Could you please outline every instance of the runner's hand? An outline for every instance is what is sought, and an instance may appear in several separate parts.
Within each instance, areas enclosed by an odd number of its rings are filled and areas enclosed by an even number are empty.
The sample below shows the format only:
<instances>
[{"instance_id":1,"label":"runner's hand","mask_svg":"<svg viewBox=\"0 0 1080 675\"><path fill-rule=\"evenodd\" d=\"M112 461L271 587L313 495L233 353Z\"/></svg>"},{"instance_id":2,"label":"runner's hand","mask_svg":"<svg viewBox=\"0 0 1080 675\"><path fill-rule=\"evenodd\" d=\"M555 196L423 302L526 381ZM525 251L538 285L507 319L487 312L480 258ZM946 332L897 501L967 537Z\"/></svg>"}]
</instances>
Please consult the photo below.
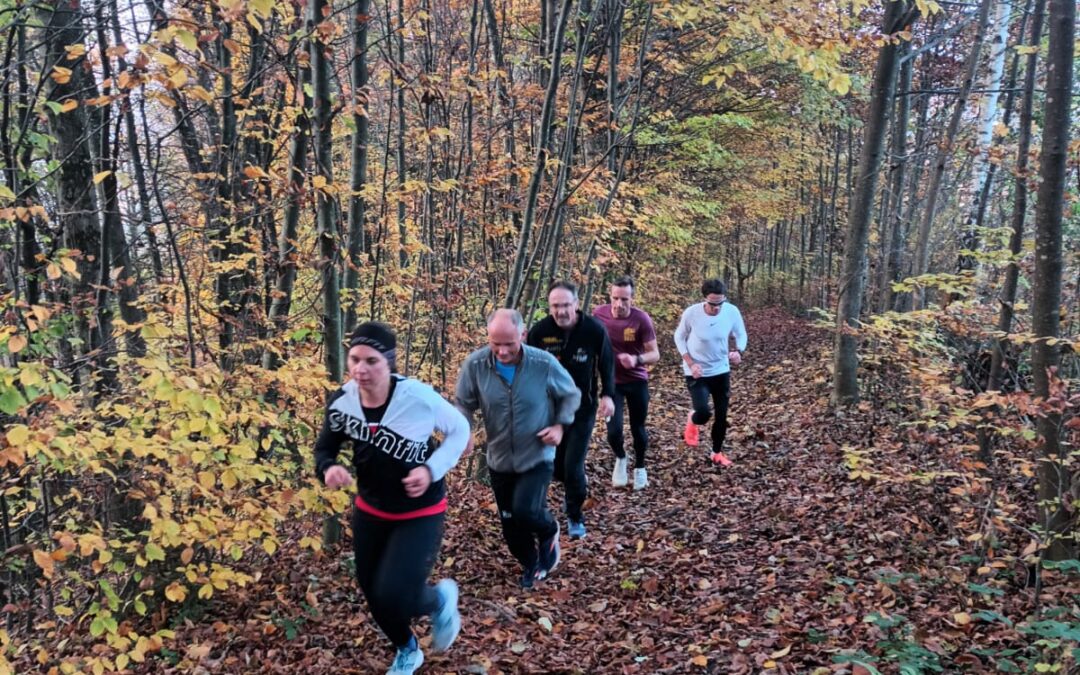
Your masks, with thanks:
<instances>
[{"instance_id":1,"label":"runner's hand","mask_svg":"<svg viewBox=\"0 0 1080 675\"><path fill-rule=\"evenodd\" d=\"M563 426L560 424L555 424L540 430L537 435L538 438L547 445L557 446L561 442L563 435Z\"/></svg>"},{"instance_id":2,"label":"runner's hand","mask_svg":"<svg viewBox=\"0 0 1080 675\"><path fill-rule=\"evenodd\" d=\"M703 370L701 364L695 363L690 367L691 375L694 379L700 379L703 375Z\"/></svg>"},{"instance_id":3,"label":"runner's hand","mask_svg":"<svg viewBox=\"0 0 1080 675\"><path fill-rule=\"evenodd\" d=\"M739 351L732 351L729 355L729 362L731 366L736 366L740 365L741 361L741 355Z\"/></svg>"},{"instance_id":4,"label":"runner's hand","mask_svg":"<svg viewBox=\"0 0 1080 675\"><path fill-rule=\"evenodd\" d=\"M610 418L614 412L614 406L613 399L609 396L603 396L600 401L599 412L601 417L606 418Z\"/></svg>"},{"instance_id":5,"label":"runner's hand","mask_svg":"<svg viewBox=\"0 0 1080 675\"><path fill-rule=\"evenodd\" d=\"M626 353L619 353L617 356L618 361L623 368L632 369L636 367L636 356Z\"/></svg>"},{"instance_id":6,"label":"runner's hand","mask_svg":"<svg viewBox=\"0 0 1080 675\"><path fill-rule=\"evenodd\" d=\"M327 487L331 489L336 489L353 484L353 479L347 469L340 465L335 464L329 467L324 474L324 481Z\"/></svg>"},{"instance_id":7,"label":"runner's hand","mask_svg":"<svg viewBox=\"0 0 1080 675\"><path fill-rule=\"evenodd\" d=\"M411 498L419 497L426 492L432 481L432 476L430 470L427 466L418 466L411 470L409 474L402 480L407 496Z\"/></svg>"}]
</instances>

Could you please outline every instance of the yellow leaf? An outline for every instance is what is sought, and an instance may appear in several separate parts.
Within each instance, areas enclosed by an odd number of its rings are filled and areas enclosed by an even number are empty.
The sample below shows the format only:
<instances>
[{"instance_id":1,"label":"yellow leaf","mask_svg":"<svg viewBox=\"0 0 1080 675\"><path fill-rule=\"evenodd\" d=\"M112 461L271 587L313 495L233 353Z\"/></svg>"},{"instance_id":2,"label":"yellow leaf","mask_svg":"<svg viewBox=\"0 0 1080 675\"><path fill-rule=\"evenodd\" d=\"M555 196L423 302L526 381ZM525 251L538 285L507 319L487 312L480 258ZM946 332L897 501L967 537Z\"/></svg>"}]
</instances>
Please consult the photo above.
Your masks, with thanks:
<instances>
[{"instance_id":1,"label":"yellow leaf","mask_svg":"<svg viewBox=\"0 0 1080 675\"><path fill-rule=\"evenodd\" d=\"M28 342L24 336L18 334L11 337L8 342L8 349L11 354L15 354L17 353L27 346ZM9 441L10 439L10 433L9 435Z\"/></svg>"},{"instance_id":2,"label":"yellow leaf","mask_svg":"<svg viewBox=\"0 0 1080 675\"><path fill-rule=\"evenodd\" d=\"M777 659L782 658L790 653L793 643L785 647L770 654L770 659Z\"/></svg>"},{"instance_id":3,"label":"yellow leaf","mask_svg":"<svg viewBox=\"0 0 1080 675\"><path fill-rule=\"evenodd\" d=\"M262 17L270 17L273 7L273 0L249 0L249 7L258 15Z\"/></svg>"},{"instance_id":4,"label":"yellow leaf","mask_svg":"<svg viewBox=\"0 0 1080 675\"><path fill-rule=\"evenodd\" d=\"M180 43L184 47L190 50L194 51L198 49L198 45L196 36L188 30L177 30L175 37L176 41Z\"/></svg>"},{"instance_id":5,"label":"yellow leaf","mask_svg":"<svg viewBox=\"0 0 1080 675\"><path fill-rule=\"evenodd\" d=\"M51 78L59 84L65 84L69 82L72 74L72 70L58 66L54 66Z\"/></svg>"},{"instance_id":6,"label":"yellow leaf","mask_svg":"<svg viewBox=\"0 0 1080 675\"><path fill-rule=\"evenodd\" d=\"M107 177L112 174L112 170L108 170L97 173L93 177L93 184L99 184Z\"/></svg>"},{"instance_id":7,"label":"yellow leaf","mask_svg":"<svg viewBox=\"0 0 1080 675\"><path fill-rule=\"evenodd\" d=\"M694 665L702 667L706 667L708 664L708 659L705 655L699 654L692 659L691 662Z\"/></svg>"},{"instance_id":8,"label":"yellow leaf","mask_svg":"<svg viewBox=\"0 0 1080 675\"><path fill-rule=\"evenodd\" d=\"M313 179L313 185L315 189L322 189L327 185L327 181L325 176L320 175L316 175Z\"/></svg>"},{"instance_id":9,"label":"yellow leaf","mask_svg":"<svg viewBox=\"0 0 1080 675\"><path fill-rule=\"evenodd\" d=\"M82 44L76 44L74 45L69 45L64 47L68 60L74 60L79 58L86 54L86 47Z\"/></svg>"},{"instance_id":10,"label":"yellow leaf","mask_svg":"<svg viewBox=\"0 0 1080 675\"><path fill-rule=\"evenodd\" d=\"M159 51L154 53L153 58L156 61L167 68L177 64L177 60L169 55Z\"/></svg>"},{"instance_id":11,"label":"yellow leaf","mask_svg":"<svg viewBox=\"0 0 1080 675\"><path fill-rule=\"evenodd\" d=\"M214 590L212 584L205 584L199 588L198 595L199 599L205 600L211 598L213 594Z\"/></svg>"},{"instance_id":12,"label":"yellow leaf","mask_svg":"<svg viewBox=\"0 0 1080 675\"><path fill-rule=\"evenodd\" d=\"M197 85L187 88L187 92L193 96L207 103L212 103L214 99L213 95L204 88Z\"/></svg>"},{"instance_id":13,"label":"yellow leaf","mask_svg":"<svg viewBox=\"0 0 1080 675\"><path fill-rule=\"evenodd\" d=\"M238 482L237 478L232 470L229 469L222 473L221 478L222 485L226 488L230 489L236 486Z\"/></svg>"},{"instance_id":14,"label":"yellow leaf","mask_svg":"<svg viewBox=\"0 0 1080 675\"><path fill-rule=\"evenodd\" d=\"M47 552L39 549L33 550L33 558L35 562L42 570L44 575L47 579L51 579L53 575L55 562L51 555Z\"/></svg>"},{"instance_id":15,"label":"yellow leaf","mask_svg":"<svg viewBox=\"0 0 1080 675\"><path fill-rule=\"evenodd\" d=\"M273 539L267 538L263 540L262 545L267 554L272 555L276 552L277 548L277 543Z\"/></svg>"},{"instance_id":16,"label":"yellow leaf","mask_svg":"<svg viewBox=\"0 0 1080 675\"><path fill-rule=\"evenodd\" d=\"M63 258L60 260L60 264L63 270L67 272L73 276L78 276L78 270L77 263L71 258Z\"/></svg>"},{"instance_id":17,"label":"yellow leaf","mask_svg":"<svg viewBox=\"0 0 1080 675\"><path fill-rule=\"evenodd\" d=\"M198 473L198 480L200 485L207 490L213 489L216 483L216 478L213 473L206 471Z\"/></svg>"},{"instance_id":18,"label":"yellow leaf","mask_svg":"<svg viewBox=\"0 0 1080 675\"><path fill-rule=\"evenodd\" d=\"M177 582L174 582L165 589L165 595L167 599L173 602L183 602L187 594L187 588Z\"/></svg>"},{"instance_id":19,"label":"yellow leaf","mask_svg":"<svg viewBox=\"0 0 1080 675\"><path fill-rule=\"evenodd\" d=\"M954 622L959 625L966 625L970 623L972 619L970 615L966 612L958 612L953 615Z\"/></svg>"},{"instance_id":20,"label":"yellow leaf","mask_svg":"<svg viewBox=\"0 0 1080 675\"><path fill-rule=\"evenodd\" d=\"M31 387L41 385L44 381L39 371L25 368L19 371L19 380L24 386Z\"/></svg>"},{"instance_id":21,"label":"yellow leaf","mask_svg":"<svg viewBox=\"0 0 1080 675\"><path fill-rule=\"evenodd\" d=\"M185 68L180 67L171 74L168 79L171 85L176 88L182 87L188 80L188 74Z\"/></svg>"},{"instance_id":22,"label":"yellow leaf","mask_svg":"<svg viewBox=\"0 0 1080 675\"><path fill-rule=\"evenodd\" d=\"M849 92L851 84L851 79L847 74L839 73L834 73L830 79L829 86L832 90L841 95L845 95Z\"/></svg>"}]
</instances>

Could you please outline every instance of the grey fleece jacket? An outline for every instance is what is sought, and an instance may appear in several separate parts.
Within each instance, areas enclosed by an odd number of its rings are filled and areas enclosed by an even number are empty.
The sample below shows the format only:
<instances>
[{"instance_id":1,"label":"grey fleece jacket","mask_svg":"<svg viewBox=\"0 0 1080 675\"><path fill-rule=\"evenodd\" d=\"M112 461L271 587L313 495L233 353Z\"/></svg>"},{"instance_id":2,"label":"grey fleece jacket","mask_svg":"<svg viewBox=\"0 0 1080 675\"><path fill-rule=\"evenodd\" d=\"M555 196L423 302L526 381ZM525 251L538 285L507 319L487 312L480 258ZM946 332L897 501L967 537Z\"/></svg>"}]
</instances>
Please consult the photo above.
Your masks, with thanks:
<instances>
[{"instance_id":1,"label":"grey fleece jacket","mask_svg":"<svg viewBox=\"0 0 1080 675\"><path fill-rule=\"evenodd\" d=\"M467 357L460 370L456 387L456 404L469 418L478 408L483 416L487 437L487 465L495 472L522 473L545 461L554 461L555 447L544 443L536 437L541 429L557 423L569 426L580 403L581 395L569 374L553 356L543 350L523 345L524 351L511 386L498 374L490 346L475 351Z\"/></svg>"}]
</instances>

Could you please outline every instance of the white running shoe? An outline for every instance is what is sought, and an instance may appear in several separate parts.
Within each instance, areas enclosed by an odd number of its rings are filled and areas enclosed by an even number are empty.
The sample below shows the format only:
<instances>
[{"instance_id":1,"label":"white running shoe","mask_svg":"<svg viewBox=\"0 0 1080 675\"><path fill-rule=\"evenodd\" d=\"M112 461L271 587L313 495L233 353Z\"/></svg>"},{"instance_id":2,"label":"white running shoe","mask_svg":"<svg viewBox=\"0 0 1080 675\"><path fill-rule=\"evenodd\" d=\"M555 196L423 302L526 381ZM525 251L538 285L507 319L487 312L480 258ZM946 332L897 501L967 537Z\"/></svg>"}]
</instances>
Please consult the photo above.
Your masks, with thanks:
<instances>
[{"instance_id":1,"label":"white running shoe","mask_svg":"<svg viewBox=\"0 0 1080 675\"><path fill-rule=\"evenodd\" d=\"M614 468L612 475L612 485L615 487L625 487L628 483L627 464L629 460L625 457L621 458L616 458Z\"/></svg>"},{"instance_id":2,"label":"white running shoe","mask_svg":"<svg viewBox=\"0 0 1080 675\"><path fill-rule=\"evenodd\" d=\"M387 675L413 675L423 662L424 658L423 653L416 642L414 637L410 645L397 650L395 657L390 669L387 671Z\"/></svg>"},{"instance_id":3,"label":"white running shoe","mask_svg":"<svg viewBox=\"0 0 1080 675\"><path fill-rule=\"evenodd\" d=\"M644 468L636 468L634 471L634 479L633 490L642 490L648 486L647 470Z\"/></svg>"},{"instance_id":4,"label":"white running shoe","mask_svg":"<svg viewBox=\"0 0 1080 675\"><path fill-rule=\"evenodd\" d=\"M458 608L458 601L459 591L456 583L450 579L443 579L436 584L435 589L442 601L439 609L431 615L432 635L432 646L435 652L445 652L454 642L461 628L461 618Z\"/></svg>"}]
</instances>

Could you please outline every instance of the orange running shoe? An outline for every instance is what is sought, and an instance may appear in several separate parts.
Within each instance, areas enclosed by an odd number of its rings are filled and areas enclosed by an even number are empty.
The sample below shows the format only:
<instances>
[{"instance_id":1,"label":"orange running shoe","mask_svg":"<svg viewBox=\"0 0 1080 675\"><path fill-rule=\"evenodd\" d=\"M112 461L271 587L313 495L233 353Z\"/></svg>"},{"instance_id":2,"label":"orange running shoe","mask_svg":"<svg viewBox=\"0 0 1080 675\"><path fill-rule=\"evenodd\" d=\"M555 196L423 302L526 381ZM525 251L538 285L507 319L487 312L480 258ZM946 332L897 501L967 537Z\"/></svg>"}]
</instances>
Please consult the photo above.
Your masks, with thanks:
<instances>
[{"instance_id":1,"label":"orange running shoe","mask_svg":"<svg viewBox=\"0 0 1080 675\"><path fill-rule=\"evenodd\" d=\"M733 463L724 453L720 452L716 452L712 454L712 461L726 467L732 465Z\"/></svg>"},{"instance_id":2,"label":"orange running shoe","mask_svg":"<svg viewBox=\"0 0 1080 675\"><path fill-rule=\"evenodd\" d=\"M699 431L697 425L692 422L693 410L688 415L686 425L684 429L684 441L688 446L695 447L699 445Z\"/></svg>"}]
</instances>

